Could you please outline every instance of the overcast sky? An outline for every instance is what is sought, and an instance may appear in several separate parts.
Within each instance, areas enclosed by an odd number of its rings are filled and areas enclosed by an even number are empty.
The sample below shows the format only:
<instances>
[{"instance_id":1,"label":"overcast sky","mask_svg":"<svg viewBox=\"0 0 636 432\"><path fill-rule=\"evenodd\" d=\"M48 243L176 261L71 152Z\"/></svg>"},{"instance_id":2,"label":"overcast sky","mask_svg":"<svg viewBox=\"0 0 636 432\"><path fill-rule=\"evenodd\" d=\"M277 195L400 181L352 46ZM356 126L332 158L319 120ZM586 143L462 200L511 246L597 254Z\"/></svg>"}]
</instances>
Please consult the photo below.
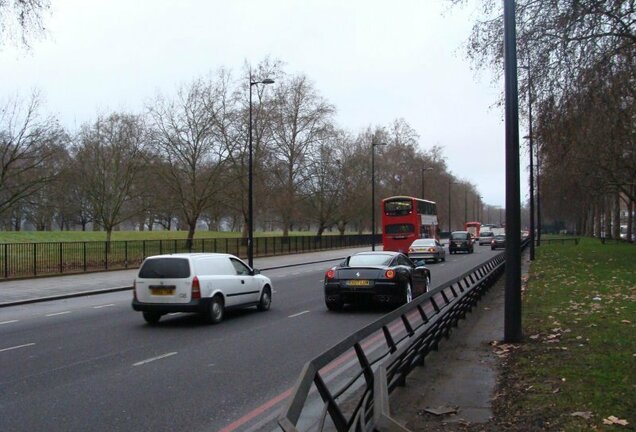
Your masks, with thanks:
<instances>
[{"instance_id":1,"label":"overcast sky","mask_svg":"<svg viewBox=\"0 0 636 432\"><path fill-rule=\"evenodd\" d=\"M421 148L441 146L449 168L453 174L476 185L486 204L505 206L504 122L502 110L494 107L504 82L492 84L490 74L472 72L463 47L475 18L476 8L451 9L444 0L177 0L52 0L52 15L47 19L48 37L33 42L30 52L8 45L0 46L0 99L14 94L28 95L33 88L41 90L47 111L56 115L71 130L103 113L113 110L141 111L144 104L158 92L170 93L179 85L223 67L239 75L245 62L255 65L268 56L285 62L284 71L290 74L305 73L320 93L337 108L337 123L354 134L371 125L387 125L397 118L403 118L419 133ZM522 200L526 199L527 179L522 175ZM526 153L521 151L521 167L527 166Z\"/></svg>"}]
</instances>

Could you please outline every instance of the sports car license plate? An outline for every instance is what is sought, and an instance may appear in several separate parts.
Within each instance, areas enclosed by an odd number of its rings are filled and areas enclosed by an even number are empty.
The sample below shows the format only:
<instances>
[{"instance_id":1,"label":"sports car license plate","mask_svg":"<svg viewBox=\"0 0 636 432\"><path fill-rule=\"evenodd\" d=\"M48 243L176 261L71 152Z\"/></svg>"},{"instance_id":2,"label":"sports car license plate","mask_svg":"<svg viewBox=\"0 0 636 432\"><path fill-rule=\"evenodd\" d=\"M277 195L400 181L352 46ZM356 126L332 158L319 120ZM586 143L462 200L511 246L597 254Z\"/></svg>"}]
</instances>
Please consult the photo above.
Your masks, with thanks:
<instances>
[{"instance_id":1,"label":"sports car license plate","mask_svg":"<svg viewBox=\"0 0 636 432\"><path fill-rule=\"evenodd\" d=\"M348 286L369 286L370 284L369 280L349 280L348 282Z\"/></svg>"},{"instance_id":2,"label":"sports car license plate","mask_svg":"<svg viewBox=\"0 0 636 432\"><path fill-rule=\"evenodd\" d=\"M151 286L150 289L152 295L159 295L157 296L166 295L173 295L175 290L175 286L159 286L157 287Z\"/></svg>"}]
</instances>

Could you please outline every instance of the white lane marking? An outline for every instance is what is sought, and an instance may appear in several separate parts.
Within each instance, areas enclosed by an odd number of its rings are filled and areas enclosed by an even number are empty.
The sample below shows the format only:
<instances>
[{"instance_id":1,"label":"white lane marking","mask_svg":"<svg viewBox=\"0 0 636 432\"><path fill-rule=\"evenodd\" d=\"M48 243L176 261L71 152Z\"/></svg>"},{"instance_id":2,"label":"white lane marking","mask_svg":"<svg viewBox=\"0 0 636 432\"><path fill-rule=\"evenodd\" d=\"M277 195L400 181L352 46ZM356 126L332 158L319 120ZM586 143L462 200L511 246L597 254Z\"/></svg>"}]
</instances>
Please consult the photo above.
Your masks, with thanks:
<instances>
[{"instance_id":1,"label":"white lane marking","mask_svg":"<svg viewBox=\"0 0 636 432\"><path fill-rule=\"evenodd\" d=\"M0 352L2 352L17 349L21 348L35 345L35 343L27 343L29 344L25 344L17 346L10 347L2 349L0 349Z\"/></svg>"},{"instance_id":2,"label":"white lane marking","mask_svg":"<svg viewBox=\"0 0 636 432\"><path fill-rule=\"evenodd\" d=\"M176 352L170 352L172 353L167 353L156 357L144 360L133 364L133 366L138 366L154 361L158 360L175 355L178 353Z\"/></svg>"},{"instance_id":3,"label":"white lane marking","mask_svg":"<svg viewBox=\"0 0 636 432\"><path fill-rule=\"evenodd\" d=\"M10 320L1 322L0 321L0 325L12 323L18 322L18 320Z\"/></svg>"},{"instance_id":4,"label":"white lane marking","mask_svg":"<svg viewBox=\"0 0 636 432\"><path fill-rule=\"evenodd\" d=\"M311 311L307 310L301 312L288 316L290 318L296 317L310 312Z\"/></svg>"},{"instance_id":5,"label":"white lane marking","mask_svg":"<svg viewBox=\"0 0 636 432\"><path fill-rule=\"evenodd\" d=\"M115 304L105 304L103 305L93 306L94 309L98 309L102 308L115 306Z\"/></svg>"},{"instance_id":6,"label":"white lane marking","mask_svg":"<svg viewBox=\"0 0 636 432\"><path fill-rule=\"evenodd\" d=\"M45 315L46 317L50 317L59 315L68 314L72 312L70 311L64 311L62 312L54 313Z\"/></svg>"}]
</instances>

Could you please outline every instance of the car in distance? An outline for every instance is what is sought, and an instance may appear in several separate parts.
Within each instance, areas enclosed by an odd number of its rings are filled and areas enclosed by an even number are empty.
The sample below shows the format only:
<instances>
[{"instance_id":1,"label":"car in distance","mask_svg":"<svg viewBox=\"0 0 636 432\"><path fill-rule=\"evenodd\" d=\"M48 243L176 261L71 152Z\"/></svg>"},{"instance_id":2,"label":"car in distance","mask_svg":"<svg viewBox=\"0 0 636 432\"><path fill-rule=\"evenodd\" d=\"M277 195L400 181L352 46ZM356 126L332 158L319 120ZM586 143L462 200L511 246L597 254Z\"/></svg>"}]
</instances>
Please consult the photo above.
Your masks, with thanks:
<instances>
[{"instance_id":1,"label":"car in distance","mask_svg":"<svg viewBox=\"0 0 636 432\"><path fill-rule=\"evenodd\" d=\"M365 298L383 304L401 305L410 302L414 298L427 292L430 284L430 270L423 266L418 266L403 253L387 251L377 252L362 252L349 256L340 265L330 268L326 273L324 279L324 294L326 307L330 310L341 310L345 304L349 304Z\"/></svg>"},{"instance_id":2,"label":"car in distance","mask_svg":"<svg viewBox=\"0 0 636 432\"><path fill-rule=\"evenodd\" d=\"M152 256L145 259L134 282L134 296L131 307L136 311L141 311L146 322L150 324L157 324L163 314L175 312L193 312L201 314L209 323L216 323L222 321L226 309L256 306L258 310L265 311L270 309L273 288L271 280L255 269L251 268L236 256L220 253L184 253Z\"/></svg>"},{"instance_id":3,"label":"car in distance","mask_svg":"<svg viewBox=\"0 0 636 432\"><path fill-rule=\"evenodd\" d=\"M463 251L469 253L474 253L474 243L471 234L467 231L456 231L452 232L449 241L449 253L453 254L459 251Z\"/></svg>"},{"instance_id":4,"label":"car in distance","mask_svg":"<svg viewBox=\"0 0 636 432\"><path fill-rule=\"evenodd\" d=\"M483 245L490 244L492 240L494 237L494 233L491 231L485 231L487 232L482 232L480 233L479 242L478 240L479 245Z\"/></svg>"},{"instance_id":5,"label":"car in distance","mask_svg":"<svg viewBox=\"0 0 636 432\"><path fill-rule=\"evenodd\" d=\"M494 237L491 242L491 250L494 250L500 248L505 248L506 244L505 245L506 236L501 234L495 236Z\"/></svg>"},{"instance_id":6,"label":"car in distance","mask_svg":"<svg viewBox=\"0 0 636 432\"><path fill-rule=\"evenodd\" d=\"M414 241L409 248L408 257L415 262L422 260L432 260L436 262L445 261L445 250L439 241L433 238L426 238L424 239L418 239Z\"/></svg>"}]
</instances>

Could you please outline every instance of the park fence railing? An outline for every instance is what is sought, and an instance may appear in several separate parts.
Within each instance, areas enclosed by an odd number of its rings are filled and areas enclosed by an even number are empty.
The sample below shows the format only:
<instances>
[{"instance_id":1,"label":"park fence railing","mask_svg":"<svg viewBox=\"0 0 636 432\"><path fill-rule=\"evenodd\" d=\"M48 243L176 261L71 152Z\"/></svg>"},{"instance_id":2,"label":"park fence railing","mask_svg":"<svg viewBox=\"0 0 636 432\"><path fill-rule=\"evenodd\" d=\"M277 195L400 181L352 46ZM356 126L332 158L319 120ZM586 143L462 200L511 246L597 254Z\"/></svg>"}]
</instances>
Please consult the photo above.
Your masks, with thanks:
<instances>
[{"instance_id":1,"label":"park fence railing","mask_svg":"<svg viewBox=\"0 0 636 432\"><path fill-rule=\"evenodd\" d=\"M247 256L247 239L236 237L195 239L190 243L185 239L112 241L24 243L8 243L0 244L0 280L4 280L77 273L137 268L146 257L159 254L193 252L214 252L229 253L243 258ZM254 257L260 257L371 245L371 235L353 235L335 236L324 236L254 237ZM376 243L380 241L380 236L376 236Z\"/></svg>"}]
</instances>

